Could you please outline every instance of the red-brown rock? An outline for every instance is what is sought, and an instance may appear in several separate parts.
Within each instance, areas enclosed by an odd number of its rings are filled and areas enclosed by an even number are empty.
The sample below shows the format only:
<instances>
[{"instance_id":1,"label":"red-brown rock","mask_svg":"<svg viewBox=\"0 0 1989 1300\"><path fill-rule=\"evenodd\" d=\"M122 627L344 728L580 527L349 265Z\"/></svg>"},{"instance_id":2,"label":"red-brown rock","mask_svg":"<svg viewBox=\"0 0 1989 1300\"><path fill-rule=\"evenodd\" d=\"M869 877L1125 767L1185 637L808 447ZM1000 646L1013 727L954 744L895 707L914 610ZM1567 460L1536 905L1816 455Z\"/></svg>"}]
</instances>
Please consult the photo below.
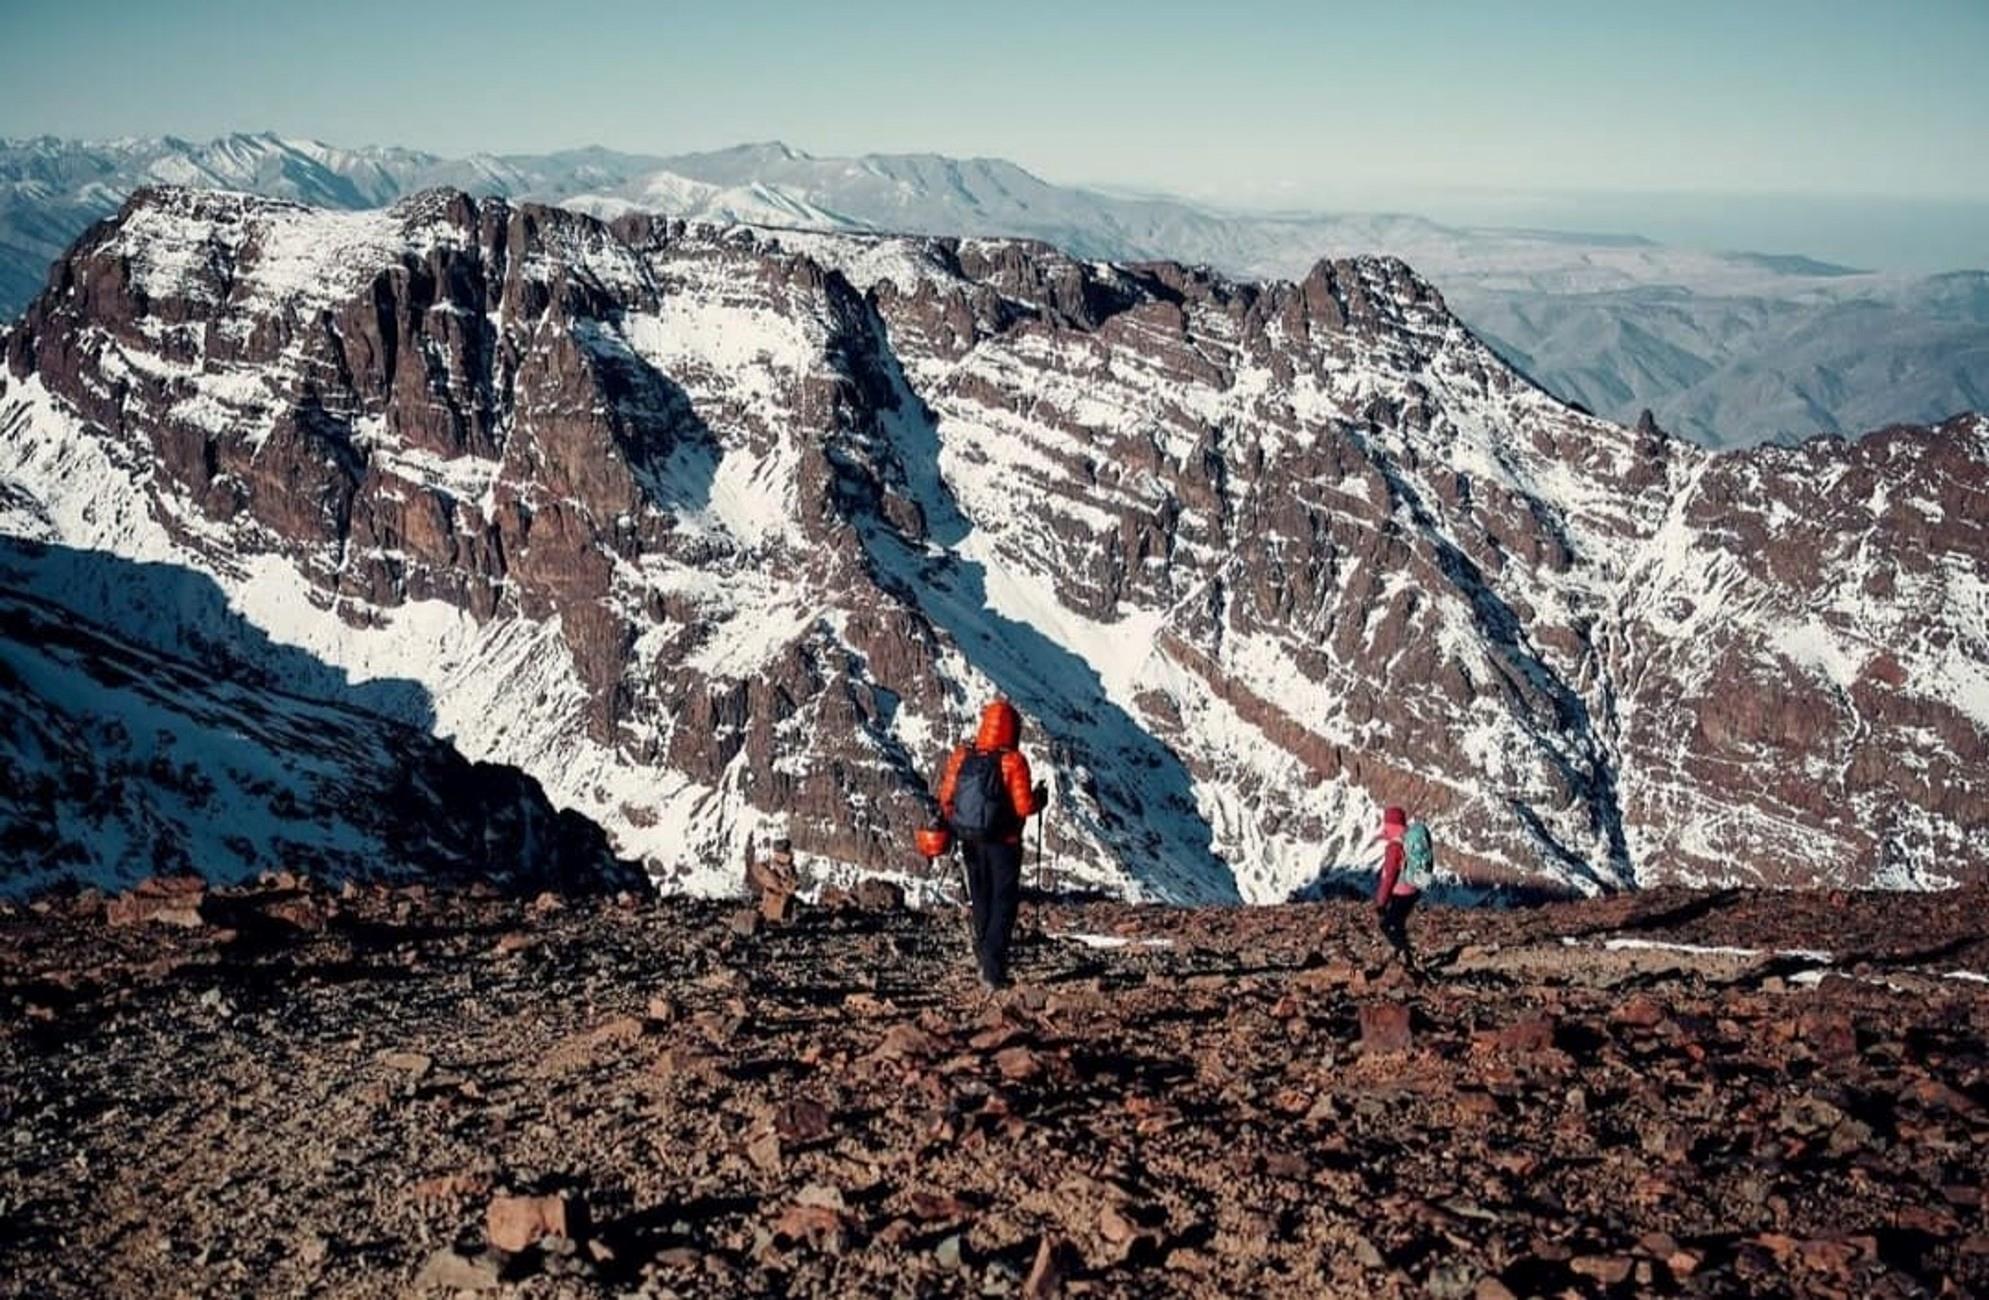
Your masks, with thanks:
<instances>
[{"instance_id":1,"label":"red-brown rock","mask_svg":"<svg viewBox=\"0 0 1989 1300\"><path fill-rule=\"evenodd\" d=\"M110 926L121 927L152 923L188 928L198 928L208 923L205 908L207 895L204 883L195 877L149 878L139 883L130 892L110 898L105 905L105 919Z\"/></svg>"},{"instance_id":2,"label":"red-brown rock","mask_svg":"<svg viewBox=\"0 0 1989 1300\"><path fill-rule=\"evenodd\" d=\"M1410 1007L1400 1002L1382 1001L1362 1004L1359 1011L1360 1039L1363 1050L1372 1053L1395 1053L1407 1051L1412 1046L1413 1036Z\"/></svg>"},{"instance_id":3,"label":"red-brown rock","mask_svg":"<svg viewBox=\"0 0 1989 1300\"><path fill-rule=\"evenodd\" d=\"M875 877L867 877L857 884L854 895L857 906L869 911L895 911L906 907L905 890L895 882Z\"/></svg>"},{"instance_id":4,"label":"red-brown rock","mask_svg":"<svg viewBox=\"0 0 1989 1300\"><path fill-rule=\"evenodd\" d=\"M1075 1247L1061 1237L1045 1236L1041 1240L1029 1272L1024 1280L1022 1293L1026 1300L1046 1300L1064 1293L1065 1283L1081 1265Z\"/></svg>"},{"instance_id":5,"label":"red-brown rock","mask_svg":"<svg viewBox=\"0 0 1989 1300\"><path fill-rule=\"evenodd\" d=\"M486 1238L494 1248L513 1253L525 1250L542 1238L549 1236L576 1238L574 1206L564 1195L531 1196L499 1195L492 1199L486 1211Z\"/></svg>"}]
</instances>

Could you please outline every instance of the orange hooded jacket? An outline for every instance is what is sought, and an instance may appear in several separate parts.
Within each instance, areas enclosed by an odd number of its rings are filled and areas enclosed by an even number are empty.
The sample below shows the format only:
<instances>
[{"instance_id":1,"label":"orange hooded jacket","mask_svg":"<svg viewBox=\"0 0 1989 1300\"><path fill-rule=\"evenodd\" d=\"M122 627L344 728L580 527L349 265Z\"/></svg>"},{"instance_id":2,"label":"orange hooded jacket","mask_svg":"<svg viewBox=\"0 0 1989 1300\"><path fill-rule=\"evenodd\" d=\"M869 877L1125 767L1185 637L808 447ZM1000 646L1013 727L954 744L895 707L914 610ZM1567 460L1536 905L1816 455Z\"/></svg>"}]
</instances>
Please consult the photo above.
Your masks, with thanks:
<instances>
[{"instance_id":1,"label":"orange hooded jacket","mask_svg":"<svg viewBox=\"0 0 1989 1300\"><path fill-rule=\"evenodd\" d=\"M1015 747L1019 739L1020 718L1013 706L1003 699L996 699L984 708L973 752L1000 754L1000 770L1017 822L1017 830L1004 838L1004 843L1020 843L1020 822L1038 811L1029 767L1025 758ZM950 820L954 813L954 801L959 774L970 752L964 744L953 751L944 770L938 796L943 813Z\"/></svg>"}]
</instances>

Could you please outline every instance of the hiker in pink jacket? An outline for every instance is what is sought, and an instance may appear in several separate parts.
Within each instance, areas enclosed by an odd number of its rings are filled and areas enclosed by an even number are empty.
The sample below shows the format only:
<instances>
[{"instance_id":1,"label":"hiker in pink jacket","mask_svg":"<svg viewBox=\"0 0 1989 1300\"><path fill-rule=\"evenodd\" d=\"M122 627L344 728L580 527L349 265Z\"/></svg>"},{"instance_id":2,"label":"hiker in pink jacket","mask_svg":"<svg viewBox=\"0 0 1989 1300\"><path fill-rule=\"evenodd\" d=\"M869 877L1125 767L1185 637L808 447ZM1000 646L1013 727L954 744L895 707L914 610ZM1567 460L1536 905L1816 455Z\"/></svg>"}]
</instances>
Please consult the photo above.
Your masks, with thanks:
<instances>
[{"instance_id":1,"label":"hiker in pink jacket","mask_svg":"<svg viewBox=\"0 0 1989 1300\"><path fill-rule=\"evenodd\" d=\"M1405 809L1390 806L1384 810L1382 830L1376 839L1385 845L1375 904L1382 933L1411 974L1421 977L1421 970L1410 944L1406 928L1407 919L1420 898L1420 890L1405 871L1406 856L1404 838L1410 824Z\"/></svg>"}]
</instances>

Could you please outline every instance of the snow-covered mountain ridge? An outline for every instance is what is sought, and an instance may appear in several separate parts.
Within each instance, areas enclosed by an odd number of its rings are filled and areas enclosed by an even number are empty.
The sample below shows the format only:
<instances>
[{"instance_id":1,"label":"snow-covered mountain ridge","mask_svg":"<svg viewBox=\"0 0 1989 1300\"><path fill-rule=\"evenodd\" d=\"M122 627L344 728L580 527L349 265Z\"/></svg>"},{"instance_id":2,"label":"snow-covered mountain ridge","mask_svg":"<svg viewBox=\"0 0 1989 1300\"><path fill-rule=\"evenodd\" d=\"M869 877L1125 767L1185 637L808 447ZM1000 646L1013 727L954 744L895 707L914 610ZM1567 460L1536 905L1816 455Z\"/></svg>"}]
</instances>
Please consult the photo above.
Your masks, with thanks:
<instances>
[{"instance_id":1,"label":"snow-covered mountain ridge","mask_svg":"<svg viewBox=\"0 0 1989 1300\"><path fill-rule=\"evenodd\" d=\"M817 157L776 142L668 157L590 149L454 159L398 147L341 148L314 141L240 132L203 143L168 138L110 141L0 140L0 316L9 316L38 292L50 263L89 225L143 185L180 184L253 192L349 210L382 206L429 186L455 186L473 194L560 203L607 217L638 211L719 223L744 222L824 230L1042 239L1086 259L1205 262L1234 277L1298 279L1321 257L1382 253L1404 258L1440 286L1453 312L1554 394L1626 423L1648 407L1666 427L1704 444L1739 445L1821 431L1846 433L1982 407L1989 388L1989 270L1928 276L1859 271L1801 257L1692 251L1632 237L1445 225L1408 214L1237 213L1172 198L1130 198L1047 182L1006 160L919 155Z\"/></svg>"},{"instance_id":2,"label":"snow-covered mountain ridge","mask_svg":"<svg viewBox=\"0 0 1989 1300\"><path fill-rule=\"evenodd\" d=\"M0 446L6 513L66 545L208 572L249 622L359 679L406 678L424 687L439 731L471 758L519 766L673 888L723 889L749 839L785 833L817 861L906 873L926 777L991 689L1014 696L1063 795L1050 835L1067 878L1150 897L1270 900L1363 858L1378 803L1408 802L1441 824L1446 863L1472 881L1556 881L1583 892L1663 879L1921 885L1982 875L1989 723L1984 536L1989 424L1980 418L1727 456L1571 411L1510 370L1408 266L1384 258L1321 262L1296 283L1251 284L1176 265L1084 262L1027 241L880 237L707 226L424 193L383 211L332 212L242 195L157 189L80 239L6 343ZM177 638L170 608L138 619L75 591L82 612L146 643Z\"/></svg>"}]
</instances>

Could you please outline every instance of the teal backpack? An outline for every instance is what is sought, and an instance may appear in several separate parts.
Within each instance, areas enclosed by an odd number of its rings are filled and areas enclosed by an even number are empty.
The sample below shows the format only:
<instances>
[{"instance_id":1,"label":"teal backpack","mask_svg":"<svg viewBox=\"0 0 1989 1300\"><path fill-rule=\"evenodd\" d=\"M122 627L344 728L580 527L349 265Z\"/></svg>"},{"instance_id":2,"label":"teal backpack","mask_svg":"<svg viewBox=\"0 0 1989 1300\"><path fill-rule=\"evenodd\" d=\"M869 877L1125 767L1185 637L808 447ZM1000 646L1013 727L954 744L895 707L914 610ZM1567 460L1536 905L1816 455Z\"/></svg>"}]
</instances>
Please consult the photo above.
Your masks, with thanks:
<instances>
[{"instance_id":1,"label":"teal backpack","mask_svg":"<svg viewBox=\"0 0 1989 1300\"><path fill-rule=\"evenodd\" d=\"M1404 863L1400 878L1403 882L1420 891L1432 884L1434 868L1434 849L1432 837L1426 825L1419 820L1409 825L1403 835Z\"/></svg>"}]
</instances>

